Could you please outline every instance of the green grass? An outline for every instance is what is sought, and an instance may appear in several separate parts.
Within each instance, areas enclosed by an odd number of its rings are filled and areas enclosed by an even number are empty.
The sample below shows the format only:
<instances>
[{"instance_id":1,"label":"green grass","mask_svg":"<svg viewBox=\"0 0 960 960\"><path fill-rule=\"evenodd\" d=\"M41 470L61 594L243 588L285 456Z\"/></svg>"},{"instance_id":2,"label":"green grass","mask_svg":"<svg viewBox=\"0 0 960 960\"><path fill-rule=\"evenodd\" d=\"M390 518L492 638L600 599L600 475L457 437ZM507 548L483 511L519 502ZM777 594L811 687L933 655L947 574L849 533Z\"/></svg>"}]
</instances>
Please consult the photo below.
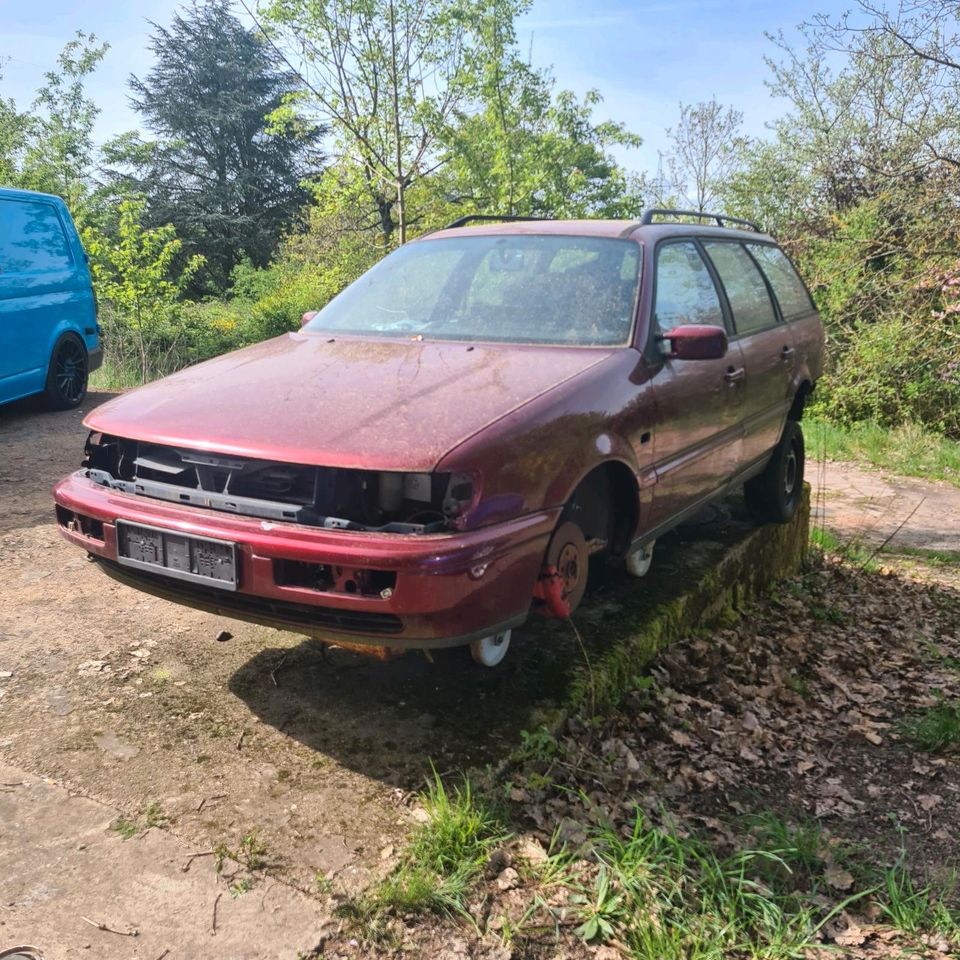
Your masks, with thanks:
<instances>
[{"instance_id":1,"label":"green grass","mask_svg":"<svg viewBox=\"0 0 960 960\"><path fill-rule=\"evenodd\" d=\"M940 752L960 743L960 701L942 701L901 721L899 731L918 748L927 752Z\"/></svg>"},{"instance_id":2,"label":"green grass","mask_svg":"<svg viewBox=\"0 0 960 960\"><path fill-rule=\"evenodd\" d=\"M112 363L109 359L105 359L103 365L91 374L89 378L89 390L115 392L141 385L140 372L131 368L125 368Z\"/></svg>"},{"instance_id":3,"label":"green grass","mask_svg":"<svg viewBox=\"0 0 960 960\"><path fill-rule=\"evenodd\" d=\"M946 890L936 891L931 884L919 886L907 872L902 856L893 867L885 871L877 902L884 919L891 925L908 934L919 936L933 932L939 934L954 943L960 943L960 913L946 904L955 884L955 877Z\"/></svg>"},{"instance_id":4,"label":"green grass","mask_svg":"<svg viewBox=\"0 0 960 960\"><path fill-rule=\"evenodd\" d=\"M876 572L880 565L877 559L878 554L876 548L865 544L857 536L844 541L831 530L822 526L813 526L810 530L810 544L822 554L827 553L837 555L853 565L858 566L870 572ZM818 619L833 620L828 610L820 614L813 607L813 614Z\"/></svg>"},{"instance_id":5,"label":"green grass","mask_svg":"<svg viewBox=\"0 0 960 960\"><path fill-rule=\"evenodd\" d=\"M600 866L591 888L578 893L579 935L594 942L616 940L627 945L632 957L682 960L746 955L774 958L797 956L814 941L817 930L842 907L838 904L832 911L819 910L801 896L782 892L768 881L771 866L789 876L791 863L818 864L814 847L820 836L812 831L801 836L773 820L762 823L762 829L775 832L776 851L748 850L720 858L707 844L648 826L639 812L631 835L626 838L611 830L601 831L594 839Z\"/></svg>"},{"instance_id":6,"label":"green grass","mask_svg":"<svg viewBox=\"0 0 960 960\"><path fill-rule=\"evenodd\" d=\"M390 940L386 920L390 914L410 915L427 912L465 916L465 898L486 864L493 849L509 838L499 819L478 799L468 780L450 790L434 771L434 776L419 797L426 817L412 832L397 866L378 886L362 897L347 901L336 909L337 915L353 923L357 932L367 939L383 943Z\"/></svg>"},{"instance_id":7,"label":"green grass","mask_svg":"<svg viewBox=\"0 0 960 960\"><path fill-rule=\"evenodd\" d=\"M960 442L950 440L916 425L908 424L890 430L873 423L866 423L844 426L824 421L811 419L804 424L808 460L824 459L865 462L901 475L937 480L946 480L960 487Z\"/></svg>"}]
</instances>

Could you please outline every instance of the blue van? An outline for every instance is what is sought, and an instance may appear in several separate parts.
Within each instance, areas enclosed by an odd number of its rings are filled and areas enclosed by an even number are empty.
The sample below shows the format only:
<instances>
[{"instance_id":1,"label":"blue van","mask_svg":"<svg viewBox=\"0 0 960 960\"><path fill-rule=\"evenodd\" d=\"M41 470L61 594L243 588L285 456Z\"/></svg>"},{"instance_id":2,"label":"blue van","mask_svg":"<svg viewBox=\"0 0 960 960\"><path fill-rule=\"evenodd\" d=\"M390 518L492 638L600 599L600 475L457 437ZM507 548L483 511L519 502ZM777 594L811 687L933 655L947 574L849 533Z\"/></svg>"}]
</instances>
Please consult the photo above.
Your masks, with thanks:
<instances>
[{"instance_id":1,"label":"blue van","mask_svg":"<svg viewBox=\"0 0 960 960\"><path fill-rule=\"evenodd\" d=\"M96 306L87 259L66 205L59 197L0 187L0 404L34 394L42 394L47 405L57 410L78 406L86 395L88 374L103 362Z\"/></svg>"}]
</instances>

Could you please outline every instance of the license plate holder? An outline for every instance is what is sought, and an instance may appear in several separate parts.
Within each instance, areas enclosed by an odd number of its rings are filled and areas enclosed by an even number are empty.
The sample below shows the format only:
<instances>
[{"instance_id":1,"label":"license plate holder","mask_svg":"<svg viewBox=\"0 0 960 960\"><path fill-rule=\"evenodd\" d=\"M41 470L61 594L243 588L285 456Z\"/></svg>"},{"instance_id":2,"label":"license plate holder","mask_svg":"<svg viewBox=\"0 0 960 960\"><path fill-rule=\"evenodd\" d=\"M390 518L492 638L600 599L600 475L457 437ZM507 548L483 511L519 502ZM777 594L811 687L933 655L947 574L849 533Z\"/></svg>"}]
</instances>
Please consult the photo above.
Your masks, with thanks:
<instances>
[{"instance_id":1,"label":"license plate holder","mask_svg":"<svg viewBox=\"0 0 960 960\"><path fill-rule=\"evenodd\" d=\"M122 565L220 589L235 591L238 586L238 572L235 543L211 538L185 534L172 530L118 520L116 524L118 561Z\"/></svg>"}]
</instances>

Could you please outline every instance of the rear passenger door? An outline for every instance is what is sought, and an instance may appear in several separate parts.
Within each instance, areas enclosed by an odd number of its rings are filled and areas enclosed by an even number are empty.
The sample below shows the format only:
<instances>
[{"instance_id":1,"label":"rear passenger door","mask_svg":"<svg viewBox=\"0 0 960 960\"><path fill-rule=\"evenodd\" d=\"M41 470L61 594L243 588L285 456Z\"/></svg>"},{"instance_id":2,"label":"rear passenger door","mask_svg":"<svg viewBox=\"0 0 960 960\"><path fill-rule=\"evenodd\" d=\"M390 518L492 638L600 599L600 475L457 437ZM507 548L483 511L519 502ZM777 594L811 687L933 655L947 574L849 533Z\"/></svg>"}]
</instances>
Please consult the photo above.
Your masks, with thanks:
<instances>
[{"instance_id":1,"label":"rear passenger door","mask_svg":"<svg viewBox=\"0 0 960 960\"><path fill-rule=\"evenodd\" d=\"M11 397L41 389L45 380L52 337L56 326L70 310L76 284L75 265L59 215L53 203L40 199L0 198L0 396Z\"/></svg>"},{"instance_id":2,"label":"rear passenger door","mask_svg":"<svg viewBox=\"0 0 960 960\"><path fill-rule=\"evenodd\" d=\"M734 340L742 350L746 371L745 401L743 411L744 440L742 466L746 466L763 457L776 445L782 432L790 401L794 355L794 346L789 326L782 322L765 277L743 243L735 240L705 239L701 242L719 277L734 325Z\"/></svg>"},{"instance_id":3,"label":"rear passenger door","mask_svg":"<svg viewBox=\"0 0 960 960\"><path fill-rule=\"evenodd\" d=\"M654 490L652 526L670 522L711 495L727 480L741 458L741 424L745 383L744 365L739 344L732 342L725 358L709 360L682 360L665 355L663 342L650 352L654 358L651 380L658 414L653 434L654 457L657 480ZM713 278L696 242L690 238L660 242L655 255L653 334L662 336L681 324L705 324L726 327L722 302Z\"/></svg>"}]
</instances>

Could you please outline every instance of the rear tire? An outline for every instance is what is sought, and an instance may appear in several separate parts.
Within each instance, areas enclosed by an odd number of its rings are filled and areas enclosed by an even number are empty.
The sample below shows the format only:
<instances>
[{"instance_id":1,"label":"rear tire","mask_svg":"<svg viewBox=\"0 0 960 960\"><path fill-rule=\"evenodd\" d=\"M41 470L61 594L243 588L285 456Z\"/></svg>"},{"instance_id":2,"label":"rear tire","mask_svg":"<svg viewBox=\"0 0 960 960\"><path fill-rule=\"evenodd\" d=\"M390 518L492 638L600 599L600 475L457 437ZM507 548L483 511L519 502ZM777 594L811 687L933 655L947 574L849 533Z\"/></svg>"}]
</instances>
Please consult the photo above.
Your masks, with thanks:
<instances>
[{"instance_id":1,"label":"rear tire","mask_svg":"<svg viewBox=\"0 0 960 960\"><path fill-rule=\"evenodd\" d=\"M752 516L760 522L788 523L793 517L799 505L804 481L804 441L801 425L796 421L788 420L780 440L767 466L761 474L744 484L744 494L747 507Z\"/></svg>"},{"instance_id":2,"label":"rear tire","mask_svg":"<svg viewBox=\"0 0 960 960\"><path fill-rule=\"evenodd\" d=\"M51 357L43 397L46 406L51 409L60 410L76 408L86 396L89 370L89 362L86 349L81 340L74 334L65 334L55 344Z\"/></svg>"}]
</instances>

